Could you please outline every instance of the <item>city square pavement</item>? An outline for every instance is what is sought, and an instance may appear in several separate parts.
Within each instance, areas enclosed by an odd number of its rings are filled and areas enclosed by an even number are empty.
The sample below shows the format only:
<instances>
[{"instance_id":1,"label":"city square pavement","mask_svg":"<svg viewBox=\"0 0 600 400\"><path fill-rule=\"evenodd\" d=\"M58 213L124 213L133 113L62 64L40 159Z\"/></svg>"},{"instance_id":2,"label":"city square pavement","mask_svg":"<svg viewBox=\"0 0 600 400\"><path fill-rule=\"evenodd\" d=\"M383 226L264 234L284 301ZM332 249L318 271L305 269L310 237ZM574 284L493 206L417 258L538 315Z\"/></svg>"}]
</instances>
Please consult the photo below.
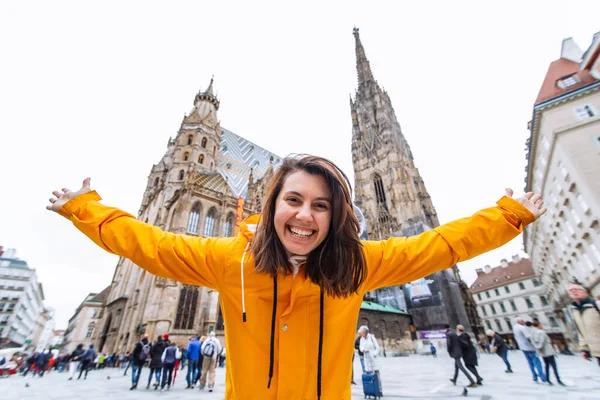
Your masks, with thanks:
<instances>
[{"instance_id":1,"label":"city square pavement","mask_svg":"<svg viewBox=\"0 0 600 400\"><path fill-rule=\"evenodd\" d=\"M145 389L149 370L144 368L138 390L130 391L130 370L126 377L116 369L104 369L90 372L87 379L68 381L66 373L53 372L41 378L14 376L0 380L0 398L21 400L46 399L68 400L77 399L97 400L116 399L124 400L143 399L201 399L210 400L223 399L225 369L219 368L217 372L215 392L211 393L185 389L185 370L178 373L176 382L170 391L163 392ZM480 359L480 373L484 380L484 386L468 390L467 396L476 399L557 399L600 399L600 367L594 362L586 362L578 356L558 356L559 372L563 381L568 384L567 388L534 383L523 355L517 351L512 351L508 355L515 374L505 374L502 360L495 355L483 354ZM453 386L449 379L453 372L453 360L441 353L436 359L431 356L390 357L381 359L381 370L384 398L421 399L441 399L462 397L463 388L468 382L464 376L459 375L458 386ZM352 385L352 399L363 399L359 360L355 359L354 368L358 385Z\"/></svg>"}]
</instances>

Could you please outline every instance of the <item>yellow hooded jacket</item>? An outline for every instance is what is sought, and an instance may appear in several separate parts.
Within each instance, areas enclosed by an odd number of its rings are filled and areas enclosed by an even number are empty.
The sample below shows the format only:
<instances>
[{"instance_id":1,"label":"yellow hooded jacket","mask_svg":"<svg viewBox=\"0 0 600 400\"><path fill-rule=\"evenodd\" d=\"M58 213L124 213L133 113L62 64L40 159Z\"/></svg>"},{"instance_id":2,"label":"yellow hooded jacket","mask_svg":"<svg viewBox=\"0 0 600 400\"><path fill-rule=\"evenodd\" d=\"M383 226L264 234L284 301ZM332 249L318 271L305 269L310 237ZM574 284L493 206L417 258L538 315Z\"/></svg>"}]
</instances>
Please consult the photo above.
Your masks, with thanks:
<instances>
[{"instance_id":1,"label":"yellow hooded jacket","mask_svg":"<svg viewBox=\"0 0 600 400\"><path fill-rule=\"evenodd\" d=\"M493 207L482 210L470 217L454 221L410 238L392 238L382 241L362 241L369 273L358 293L347 298L324 297L321 322L320 288L305 277L303 267L297 276L279 274L276 287L272 276L255 272L253 258L248 249L259 216L249 217L242 225L240 235L228 238L205 238L173 234L142 222L124 211L99 204L100 197L94 190L68 201L58 212L106 251L129 259L152 274L185 283L218 289L225 327L228 358L225 399L246 399L317 399L319 390L323 400L350 400L351 360L359 310L365 293L378 288L406 283L423 277L503 245L521 232L525 226L535 220L534 215L514 199L504 197ZM321 348L319 341L321 333L323 342Z\"/></svg>"}]
</instances>

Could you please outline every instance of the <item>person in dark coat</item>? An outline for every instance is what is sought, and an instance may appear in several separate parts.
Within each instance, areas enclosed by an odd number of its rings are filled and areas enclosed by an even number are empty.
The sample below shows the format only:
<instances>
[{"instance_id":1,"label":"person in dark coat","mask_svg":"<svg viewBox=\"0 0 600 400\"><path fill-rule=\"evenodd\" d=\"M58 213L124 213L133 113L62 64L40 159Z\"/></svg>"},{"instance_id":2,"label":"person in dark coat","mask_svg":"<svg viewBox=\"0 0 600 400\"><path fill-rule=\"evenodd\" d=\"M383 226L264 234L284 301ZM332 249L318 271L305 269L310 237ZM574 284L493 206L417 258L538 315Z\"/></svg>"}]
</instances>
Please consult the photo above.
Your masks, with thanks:
<instances>
[{"instance_id":1,"label":"person in dark coat","mask_svg":"<svg viewBox=\"0 0 600 400\"><path fill-rule=\"evenodd\" d=\"M141 373L141 371L148 357L150 356L151 344L150 344L147 336L144 336L141 341L137 343L132 353L132 359L131 363L132 367L132 385L130 391L136 389Z\"/></svg>"},{"instance_id":2,"label":"person in dark coat","mask_svg":"<svg viewBox=\"0 0 600 400\"><path fill-rule=\"evenodd\" d=\"M469 380L471 384L466 387L477 387L477 384L469 374L463 365L461 361L462 353L461 347L458 335L455 331L451 330L449 325L446 325L447 349L450 356L452 358L455 360L455 368L454 377L449 380L456 386L456 382L458 375L458 370L462 371Z\"/></svg>"},{"instance_id":3,"label":"person in dark coat","mask_svg":"<svg viewBox=\"0 0 600 400\"><path fill-rule=\"evenodd\" d=\"M478 385L482 385L483 378L478 374L476 367L478 363L477 360L477 354L470 337L468 333L465 332L464 326L458 324L457 329L458 337L461 345L462 357L464 361L466 368L476 377Z\"/></svg>"},{"instance_id":4,"label":"person in dark coat","mask_svg":"<svg viewBox=\"0 0 600 400\"><path fill-rule=\"evenodd\" d=\"M150 371L148 379L148 383L146 389L150 387L153 375L154 373L156 381L154 385L155 390L159 387L160 383L161 373L163 365L162 359L162 355L166 347L167 347L162 335L159 335L156 342L152 346L150 352L151 359L149 367L150 367Z\"/></svg>"},{"instance_id":5,"label":"person in dark coat","mask_svg":"<svg viewBox=\"0 0 600 400\"><path fill-rule=\"evenodd\" d=\"M87 350L80 356L81 362L81 367L79 375L77 379L80 379L84 371L85 373L84 380L87 378L88 372L90 368L96 357L96 352L92 343Z\"/></svg>"},{"instance_id":6,"label":"person in dark coat","mask_svg":"<svg viewBox=\"0 0 600 400\"><path fill-rule=\"evenodd\" d=\"M508 347L501 337L501 336L496 333L491 329L487 331L487 335L490 339L490 351L496 353L500 357L501 357L505 364L506 364L507 370L504 371L507 373L513 373L511 366L508 360Z\"/></svg>"}]
</instances>

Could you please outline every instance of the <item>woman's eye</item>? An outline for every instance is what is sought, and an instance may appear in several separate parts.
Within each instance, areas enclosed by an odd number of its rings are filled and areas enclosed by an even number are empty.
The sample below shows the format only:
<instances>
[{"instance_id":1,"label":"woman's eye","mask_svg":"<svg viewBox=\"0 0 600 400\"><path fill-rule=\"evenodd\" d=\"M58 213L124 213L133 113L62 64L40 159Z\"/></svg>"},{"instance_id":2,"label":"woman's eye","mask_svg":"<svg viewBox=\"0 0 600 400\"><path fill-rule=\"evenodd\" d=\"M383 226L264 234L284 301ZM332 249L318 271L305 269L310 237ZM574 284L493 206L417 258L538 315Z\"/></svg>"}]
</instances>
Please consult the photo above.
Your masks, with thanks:
<instances>
[{"instance_id":1,"label":"woman's eye","mask_svg":"<svg viewBox=\"0 0 600 400\"><path fill-rule=\"evenodd\" d=\"M297 203L300 201L295 197L290 197L285 200L291 203Z\"/></svg>"},{"instance_id":2,"label":"woman's eye","mask_svg":"<svg viewBox=\"0 0 600 400\"><path fill-rule=\"evenodd\" d=\"M328 208L326 204L322 203L318 203L316 206L317 209L322 210L327 210Z\"/></svg>"}]
</instances>

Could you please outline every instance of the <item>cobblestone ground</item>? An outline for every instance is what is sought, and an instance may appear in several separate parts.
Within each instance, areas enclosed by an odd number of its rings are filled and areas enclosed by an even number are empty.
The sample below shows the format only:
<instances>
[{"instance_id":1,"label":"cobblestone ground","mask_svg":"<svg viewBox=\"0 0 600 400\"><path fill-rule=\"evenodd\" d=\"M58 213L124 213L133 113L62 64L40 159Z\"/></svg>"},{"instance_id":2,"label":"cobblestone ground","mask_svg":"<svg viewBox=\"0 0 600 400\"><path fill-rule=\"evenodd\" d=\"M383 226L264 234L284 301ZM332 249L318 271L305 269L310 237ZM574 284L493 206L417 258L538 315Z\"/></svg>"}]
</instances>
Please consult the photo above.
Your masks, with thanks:
<instances>
[{"instance_id":1,"label":"cobblestone ground","mask_svg":"<svg viewBox=\"0 0 600 400\"><path fill-rule=\"evenodd\" d=\"M130 371L126 377L116 369L105 369L90 372L87 379L67 381L67 374L53 372L41 378L14 376L0 380L0 398L20 400L54 399L67 400L79 399L94 400L118 399L122 400L151 399L171 400L178 399L197 399L210 400L223 399L225 369L217 369L215 392L211 393L185 389L185 371L179 371L176 382L170 391L164 392L144 389L148 374L147 368L143 371L138 390L130 391ZM562 356L558 358L559 372L564 382L568 384L567 388L534 383L523 355L519 352L511 352L509 358L515 374L505 374L503 362L495 355L481 355L479 371L484 380L484 386L468 390L468 397L481 400L562 399L600 399L600 369L596 363L587 362L576 356ZM462 397L462 386L454 386L449 380L453 372L453 361L443 353L436 359L429 356L416 356L381 359L384 398L421 399L442 399ZM360 366L357 358L354 365L358 385L352 387L353 399L364 399L360 382ZM467 378L459 375L459 385L468 385Z\"/></svg>"}]
</instances>

